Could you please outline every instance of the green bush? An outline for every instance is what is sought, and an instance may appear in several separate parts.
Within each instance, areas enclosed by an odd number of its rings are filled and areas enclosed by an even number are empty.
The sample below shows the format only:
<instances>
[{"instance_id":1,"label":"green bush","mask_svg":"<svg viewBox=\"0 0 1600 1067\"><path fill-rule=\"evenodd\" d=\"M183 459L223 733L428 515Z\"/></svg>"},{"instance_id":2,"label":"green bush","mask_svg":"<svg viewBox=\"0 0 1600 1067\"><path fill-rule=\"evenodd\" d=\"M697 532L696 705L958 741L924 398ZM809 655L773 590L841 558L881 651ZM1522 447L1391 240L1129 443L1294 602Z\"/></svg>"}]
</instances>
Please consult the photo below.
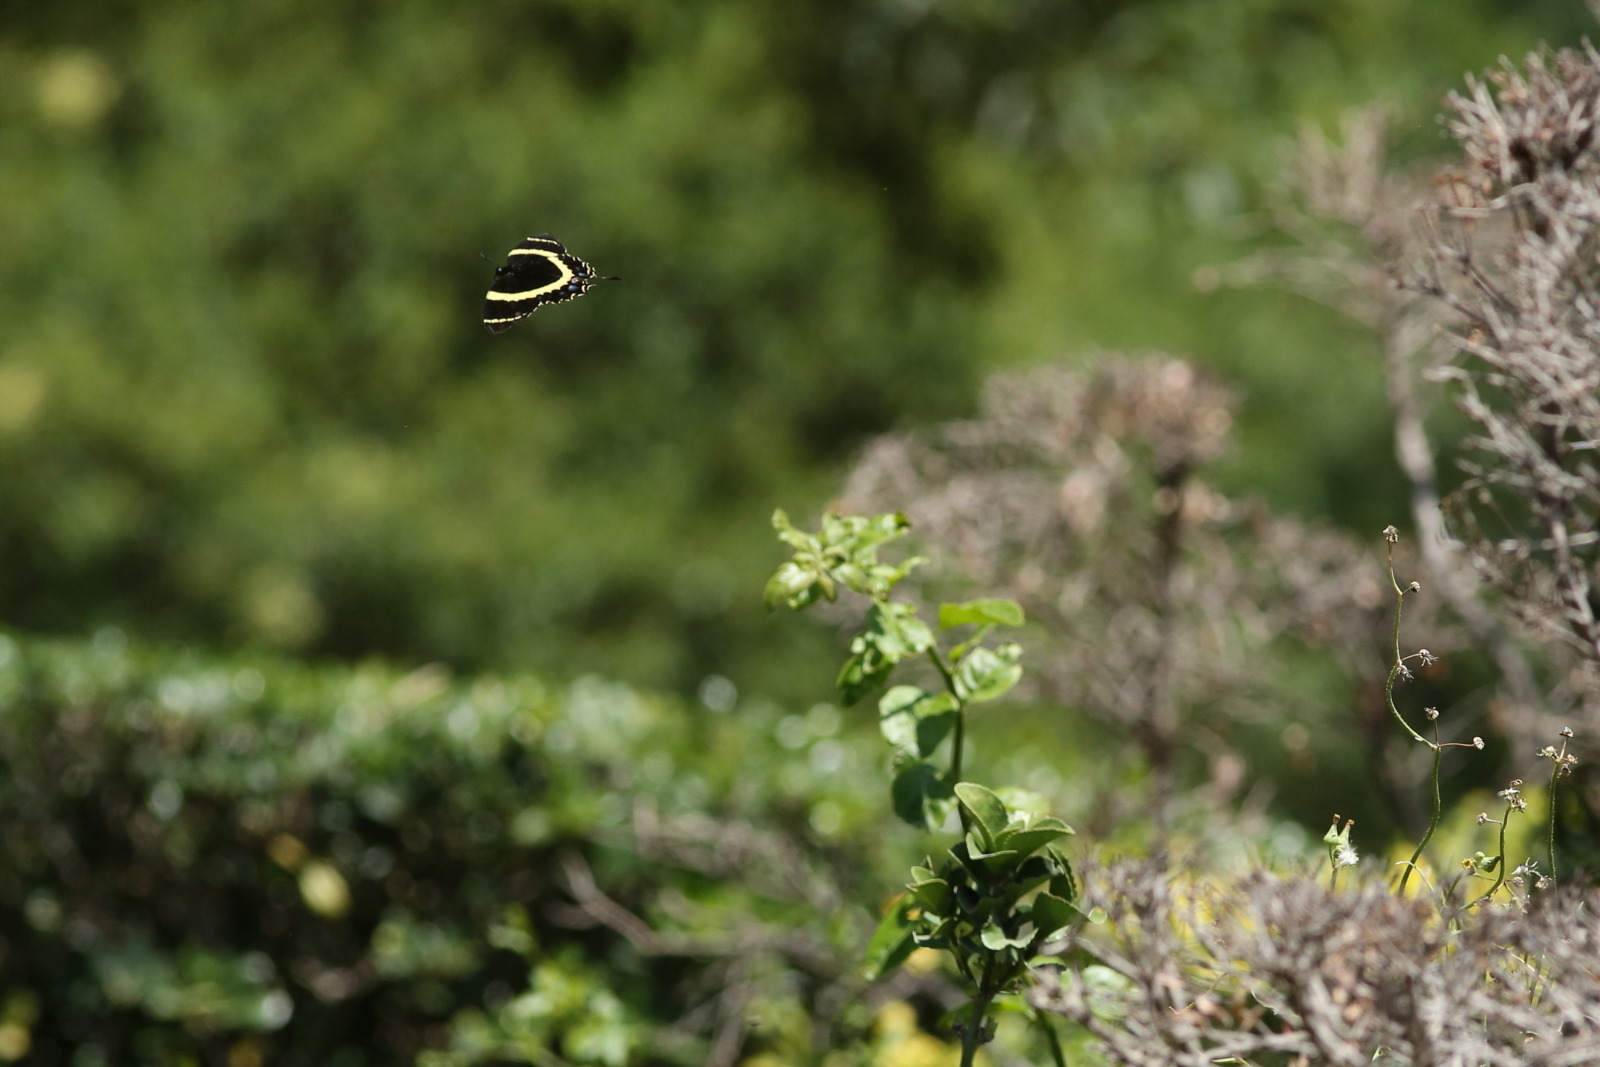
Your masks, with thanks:
<instances>
[{"instance_id":1,"label":"green bush","mask_svg":"<svg viewBox=\"0 0 1600 1067\"><path fill-rule=\"evenodd\" d=\"M209 659L130 646L113 630L85 643L53 644L0 636L0 1055L40 1064L252 1062L355 1064L407 1062L431 1049L434 1064L564 1061L603 1064L704 1063L710 1043L731 1024L744 1048L801 1054L819 1032L831 1046L849 1048L868 1020L852 995L880 891L914 856L895 839L859 832L882 804L866 767L878 758L868 737L858 746L830 705L800 716L710 693L716 712L589 679L555 691L529 676L456 683L439 669L315 668L260 658ZM743 999L731 1016L721 998L731 988Z\"/></svg>"}]
</instances>

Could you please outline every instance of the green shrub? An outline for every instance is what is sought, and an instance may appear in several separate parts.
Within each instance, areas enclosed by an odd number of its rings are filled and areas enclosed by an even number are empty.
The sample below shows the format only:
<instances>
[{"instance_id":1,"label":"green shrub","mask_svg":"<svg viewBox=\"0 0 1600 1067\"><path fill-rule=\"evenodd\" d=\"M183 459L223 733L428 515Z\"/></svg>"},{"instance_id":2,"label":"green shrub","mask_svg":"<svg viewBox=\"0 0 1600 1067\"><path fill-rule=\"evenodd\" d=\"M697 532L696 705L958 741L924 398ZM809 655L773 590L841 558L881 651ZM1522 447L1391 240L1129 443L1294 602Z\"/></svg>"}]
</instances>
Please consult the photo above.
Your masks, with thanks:
<instances>
[{"instance_id":1,"label":"green shrub","mask_svg":"<svg viewBox=\"0 0 1600 1067\"><path fill-rule=\"evenodd\" d=\"M890 840L867 849L856 827L882 803L862 770L877 754L841 732L839 714L827 705L800 716L714 694L720 713L589 679L557 691L528 676L457 683L439 669L316 668L262 658L209 659L130 646L109 630L86 643L47 643L0 636L0 1055L42 1064L248 1062L351 1064L408 1062L432 1049L434 1064L493 1062L703 1063L714 1040L799 1053L817 1036L847 1048L868 1019L849 995L817 1008L819 988L854 989L878 891L913 856Z\"/></svg>"}]
</instances>

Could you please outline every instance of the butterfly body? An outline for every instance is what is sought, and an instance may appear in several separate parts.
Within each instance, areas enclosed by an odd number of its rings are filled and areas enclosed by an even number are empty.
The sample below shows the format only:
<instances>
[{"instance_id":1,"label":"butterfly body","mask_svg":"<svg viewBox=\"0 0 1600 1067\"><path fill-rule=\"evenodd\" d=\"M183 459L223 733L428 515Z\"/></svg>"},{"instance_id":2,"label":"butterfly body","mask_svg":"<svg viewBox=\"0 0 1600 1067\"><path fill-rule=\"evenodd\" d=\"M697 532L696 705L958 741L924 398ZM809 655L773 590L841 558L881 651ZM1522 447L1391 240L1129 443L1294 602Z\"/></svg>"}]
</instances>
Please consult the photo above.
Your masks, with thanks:
<instances>
[{"instance_id":1,"label":"butterfly body","mask_svg":"<svg viewBox=\"0 0 1600 1067\"><path fill-rule=\"evenodd\" d=\"M483 314L484 325L493 333L502 332L541 306L571 299L584 293L595 281L619 279L599 277L590 265L568 252L559 241L546 233L527 238L508 254L506 264L496 268L495 279L486 296Z\"/></svg>"}]
</instances>

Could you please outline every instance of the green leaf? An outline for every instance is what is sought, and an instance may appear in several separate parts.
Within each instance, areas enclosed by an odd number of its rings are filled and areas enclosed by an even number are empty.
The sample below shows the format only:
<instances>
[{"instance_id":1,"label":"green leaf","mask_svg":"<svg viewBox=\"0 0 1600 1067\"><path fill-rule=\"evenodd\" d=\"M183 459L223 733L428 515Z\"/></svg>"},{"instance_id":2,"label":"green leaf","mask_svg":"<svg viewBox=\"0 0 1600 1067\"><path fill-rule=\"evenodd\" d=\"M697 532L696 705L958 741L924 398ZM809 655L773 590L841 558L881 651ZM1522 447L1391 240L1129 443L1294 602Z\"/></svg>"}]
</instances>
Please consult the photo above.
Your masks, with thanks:
<instances>
[{"instance_id":1,"label":"green leaf","mask_svg":"<svg viewBox=\"0 0 1600 1067\"><path fill-rule=\"evenodd\" d=\"M815 536L802 532L794 527L783 509L776 509L772 517L772 524L781 541L799 550L817 551L820 547L818 540Z\"/></svg>"},{"instance_id":2,"label":"green leaf","mask_svg":"<svg viewBox=\"0 0 1600 1067\"><path fill-rule=\"evenodd\" d=\"M1021 677L1022 669L1015 662L1021 652L1016 645L1008 645L997 651L981 647L973 649L963 657L957 667L955 675L956 688L964 700L975 703L994 700L1012 688Z\"/></svg>"},{"instance_id":3,"label":"green leaf","mask_svg":"<svg viewBox=\"0 0 1600 1067\"><path fill-rule=\"evenodd\" d=\"M902 894L894 903L878 925L870 939L866 951L865 976L868 981L873 981L896 968L907 958L916 946L913 939L914 925L909 913L917 905L909 894Z\"/></svg>"},{"instance_id":4,"label":"green leaf","mask_svg":"<svg viewBox=\"0 0 1600 1067\"><path fill-rule=\"evenodd\" d=\"M1018 898L1047 883L1057 872L1056 866L1045 857L1038 855L1024 858L1011 875L1009 891Z\"/></svg>"},{"instance_id":5,"label":"green leaf","mask_svg":"<svg viewBox=\"0 0 1600 1067\"><path fill-rule=\"evenodd\" d=\"M880 731L886 740L895 747L915 750L918 720L917 707L931 696L917 686L893 686L879 699Z\"/></svg>"},{"instance_id":6,"label":"green leaf","mask_svg":"<svg viewBox=\"0 0 1600 1067\"><path fill-rule=\"evenodd\" d=\"M1032 938L1028 935L1019 933L1015 936L1007 936L1003 929L994 919L990 919L984 926L980 933L980 939L983 944L992 951L999 951L1007 947L1026 948Z\"/></svg>"},{"instance_id":7,"label":"green leaf","mask_svg":"<svg viewBox=\"0 0 1600 1067\"><path fill-rule=\"evenodd\" d=\"M992 906L986 906L986 902L971 885L963 882L953 886L957 906L969 920L974 916L986 916L992 912ZM963 849L963 854L957 858L964 864L968 862ZM955 849L951 853L955 856Z\"/></svg>"},{"instance_id":8,"label":"green leaf","mask_svg":"<svg viewBox=\"0 0 1600 1067\"><path fill-rule=\"evenodd\" d=\"M919 829L935 829L943 817L943 808L938 802L951 796L950 787L932 764L920 761L907 766L896 774L891 786L891 800L896 815L909 824Z\"/></svg>"},{"instance_id":9,"label":"green leaf","mask_svg":"<svg viewBox=\"0 0 1600 1067\"><path fill-rule=\"evenodd\" d=\"M934 646L934 637L932 631L919 619L910 614L900 622L900 637L907 656L921 655ZM905 606L910 609L910 605Z\"/></svg>"},{"instance_id":10,"label":"green leaf","mask_svg":"<svg viewBox=\"0 0 1600 1067\"><path fill-rule=\"evenodd\" d=\"M532 961L539 947L526 910L520 905L514 904L507 907L504 921L490 926L487 937L488 943L494 947L514 952Z\"/></svg>"},{"instance_id":11,"label":"green leaf","mask_svg":"<svg viewBox=\"0 0 1600 1067\"><path fill-rule=\"evenodd\" d=\"M879 699L880 731L889 743L921 757L929 757L953 727L956 713L953 699L948 693L930 694L914 686L894 686Z\"/></svg>"},{"instance_id":12,"label":"green leaf","mask_svg":"<svg viewBox=\"0 0 1600 1067\"><path fill-rule=\"evenodd\" d=\"M989 854L975 855L973 859L981 869L983 878L992 884L1007 883L1009 893L1012 874L1025 857L1013 850L1000 850Z\"/></svg>"},{"instance_id":13,"label":"green leaf","mask_svg":"<svg viewBox=\"0 0 1600 1067\"><path fill-rule=\"evenodd\" d=\"M874 576L876 581L882 582L886 589L897 583L909 574L911 570L929 562L929 558L924 556L912 556L897 566L879 566Z\"/></svg>"},{"instance_id":14,"label":"green leaf","mask_svg":"<svg viewBox=\"0 0 1600 1067\"><path fill-rule=\"evenodd\" d=\"M853 705L878 685L885 682L900 660L924 653L933 643L932 633L915 615L915 606L904 603L880 601L873 603L868 612L864 630L851 640L851 655L842 668L837 681L845 705Z\"/></svg>"},{"instance_id":15,"label":"green leaf","mask_svg":"<svg viewBox=\"0 0 1600 1067\"><path fill-rule=\"evenodd\" d=\"M910 529L910 522L902 512L892 512L870 517L847 517L843 520L848 526L847 531L840 539L854 556L876 551L879 545L900 538Z\"/></svg>"},{"instance_id":16,"label":"green leaf","mask_svg":"<svg viewBox=\"0 0 1600 1067\"><path fill-rule=\"evenodd\" d=\"M795 610L803 610L818 599L818 577L815 572L790 561L782 564L766 584L763 597L766 608L770 611L780 606L786 606Z\"/></svg>"},{"instance_id":17,"label":"green leaf","mask_svg":"<svg viewBox=\"0 0 1600 1067\"><path fill-rule=\"evenodd\" d=\"M1070 829L1036 826L1029 828L1018 828L1004 830L996 836L994 848L999 849L1012 849L1027 857L1047 845L1071 833Z\"/></svg>"},{"instance_id":18,"label":"green leaf","mask_svg":"<svg viewBox=\"0 0 1600 1067\"><path fill-rule=\"evenodd\" d=\"M947 694L939 694L930 703L945 706L926 712L919 720L917 730L917 752L923 756L931 756L953 729L957 721L958 713L953 706L953 699Z\"/></svg>"},{"instance_id":19,"label":"green leaf","mask_svg":"<svg viewBox=\"0 0 1600 1067\"><path fill-rule=\"evenodd\" d=\"M887 680L898 660L885 657L877 647L875 634L860 634L851 642L852 653L842 666L836 681L843 703L847 706L852 706Z\"/></svg>"},{"instance_id":20,"label":"green leaf","mask_svg":"<svg viewBox=\"0 0 1600 1067\"><path fill-rule=\"evenodd\" d=\"M869 664L867 654L862 651L849 656L843 665L836 680L842 703L848 707L857 703L879 683L884 669L874 671Z\"/></svg>"},{"instance_id":21,"label":"green leaf","mask_svg":"<svg viewBox=\"0 0 1600 1067\"><path fill-rule=\"evenodd\" d=\"M939 918L949 917L954 910L955 900L953 892L948 882L943 879L934 878L916 882L908 887L911 893L926 914Z\"/></svg>"},{"instance_id":22,"label":"green leaf","mask_svg":"<svg viewBox=\"0 0 1600 1067\"><path fill-rule=\"evenodd\" d=\"M1037 792L1016 786L1003 786L995 789L996 793L1006 805L1012 825L1045 825L1047 819L1051 822L1060 822L1051 818L1049 802Z\"/></svg>"},{"instance_id":23,"label":"green leaf","mask_svg":"<svg viewBox=\"0 0 1600 1067\"><path fill-rule=\"evenodd\" d=\"M916 618L914 605L900 602L879 601L874 603L868 611L864 634L883 656L896 661L921 654L933 645L933 635L926 625Z\"/></svg>"},{"instance_id":24,"label":"green leaf","mask_svg":"<svg viewBox=\"0 0 1600 1067\"><path fill-rule=\"evenodd\" d=\"M1060 873L1050 879L1050 893L1069 901L1076 901L1078 894L1078 887L1069 862L1056 848L1050 847L1047 851L1049 856L1057 865Z\"/></svg>"},{"instance_id":25,"label":"green leaf","mask_svg":"<svg viewBox=\"0 0 1600 1067\"><path fill-rule=\"evenodd\" d=\"M994 849L998 833L1006 827L1008 819L1006 808L995 793L978 783L963 782L955 785L953 791L958 800L979 827L980 836L986 852Z\"/></svg>"},{"instance_id":26,"label":"green leaf","mask_svg":"<svg viewBox=\"0 0 1600 1067\"><path fill-rule=\"evenodd\" d=\"M927 823L930 829L938 829L946 825L956 810L957 804L953 796L949 791L946 783L945 791L937 795L930 795L927 802Z\"/></svg>"},{"instance_id":27,"label":"green leaf","mask_svg":"<svg viewBox=\"0 0 1600 1067\"><path fill-rule=\"evenodd\" d=\"M1078 918L1079 911L1068 901L1050 893L1040 893L1033 900L1030 914L1040 941L1049 940Z\"/></svg>"},{"instance_id":28,"label":"green leaf","mask_svg":"<svg viewBox=\"0 0 1600 1067\"><path fill-rule=\"evenodd\" d=\"M854 562L845 562L834 568L833 573L839 582L852 591L866 595L872 595L873 588L861 566Z\"/></svg>"},{"instance_id":29,"label":"green leaf","mask_svg":"<svg viewBox=\"0 0 1600 1067\"><path fill-rule=\"evenodd\" d=\"M984 843L981 836L981 827L975 825L960 844L959 849L952 849L952 853L977 879L991 884L1009 880L1012 874L1027 857L1012 849L1001 849Z\"/></svg>"},{"instance_id":30,"label":"green leaf","mask_svg":"<svg viewBox=\"0 0 1600 1067\"><path fill-rule=\"evenodd\" d=\"M894 586L914 568L927 562L926 557L916 556L897 566L878 563L864 564L850 563L839 568L839 579L850 589L878 600L887 600ZM864 558L872 553L863 553Z\"/></svg>"},{"instance_id":31,"label":"green leaf","mask_svg":"<svg viewBox=\"0 0 1600 1067\"><path fill-rule=\"evenodd\" d=\"M943 603L939 608L938 621L940 629L948 629L962 625L1003 625L1017 628L1024 624L1024 615L1022 607L1014 601L1005 599L986 598L973 600L958 604Z\"/></svg>"},{"instance_id":32,"label":"green leaf","mask_svg":"<svg viewBox=\"0 0 1600 1067\"><path fill-rule=\"evenodd\" d=\"M985 924L980 933L980 939L984 946L993 951L997 951L1007 946L1011 942L999 925L992 920Z\"/></svg>"}]
</instances>

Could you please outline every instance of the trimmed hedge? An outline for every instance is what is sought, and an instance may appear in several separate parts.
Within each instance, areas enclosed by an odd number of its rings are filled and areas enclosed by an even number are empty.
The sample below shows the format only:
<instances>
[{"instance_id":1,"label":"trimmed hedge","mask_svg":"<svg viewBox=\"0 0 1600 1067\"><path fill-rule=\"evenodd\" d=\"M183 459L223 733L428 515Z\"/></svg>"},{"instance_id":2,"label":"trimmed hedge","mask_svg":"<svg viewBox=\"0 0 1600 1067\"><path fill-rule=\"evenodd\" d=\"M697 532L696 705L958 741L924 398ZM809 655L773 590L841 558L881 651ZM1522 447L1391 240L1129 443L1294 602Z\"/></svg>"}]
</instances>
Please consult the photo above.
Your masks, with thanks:
<instances>
[{"instance_id":1,"label":"trimmed hedge","mask_svg":"<svg viewBox=\"0 0 1600 1067\"><path fill-rule=\"evenodd\" d=\"M865 1032L854 974L877 895L909 858L899 843L866 847L884 804L872 738L851 742L831 706L792 716L768 704L718 712L587 679L557 691L528 676L455 681L440 669L312 667L259 657L216 659L136 647L111 630L76 644L0 636L0 1056L39 1064L170 1063L462 1064L479 1062L704 1063L718 1049L800 1056L820 1042L847 1048Z\"/></svg>"}]
</instances>

